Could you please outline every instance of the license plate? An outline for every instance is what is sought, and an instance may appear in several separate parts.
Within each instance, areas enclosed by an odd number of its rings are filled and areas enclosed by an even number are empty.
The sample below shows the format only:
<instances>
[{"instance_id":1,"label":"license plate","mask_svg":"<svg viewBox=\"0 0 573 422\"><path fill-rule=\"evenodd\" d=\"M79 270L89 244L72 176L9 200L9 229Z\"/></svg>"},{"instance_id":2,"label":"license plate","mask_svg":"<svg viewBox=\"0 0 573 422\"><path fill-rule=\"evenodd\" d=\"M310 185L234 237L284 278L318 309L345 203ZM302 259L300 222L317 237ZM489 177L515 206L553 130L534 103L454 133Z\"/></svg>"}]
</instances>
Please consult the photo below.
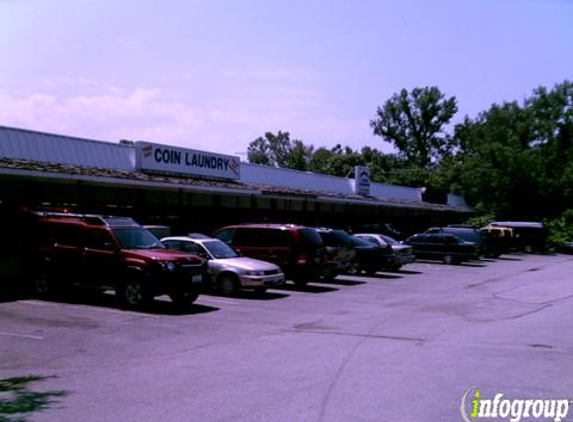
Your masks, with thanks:
<instances>
[{"instance_id":1,"label":"license plate","mask_svg":"<svg viewBox=\"0 0 573 422\"><path fill-rule=\"evenodd\" d=\"M192 277L192 283L200 283L204 280L203 279L202 275L195 275L193 276Z\"/></svg>"},{"instance_id":2,"label":"license plate","mask_svg":"<svg viewBox=\"0 0 573 422\"><path fill-rule=\"evenodd\" d=\"M265 282L266 285L273 285L278 284L283 281L283 278L281 277L277 277L272 279L271 279Z\"/></svg>"}]
</instances>

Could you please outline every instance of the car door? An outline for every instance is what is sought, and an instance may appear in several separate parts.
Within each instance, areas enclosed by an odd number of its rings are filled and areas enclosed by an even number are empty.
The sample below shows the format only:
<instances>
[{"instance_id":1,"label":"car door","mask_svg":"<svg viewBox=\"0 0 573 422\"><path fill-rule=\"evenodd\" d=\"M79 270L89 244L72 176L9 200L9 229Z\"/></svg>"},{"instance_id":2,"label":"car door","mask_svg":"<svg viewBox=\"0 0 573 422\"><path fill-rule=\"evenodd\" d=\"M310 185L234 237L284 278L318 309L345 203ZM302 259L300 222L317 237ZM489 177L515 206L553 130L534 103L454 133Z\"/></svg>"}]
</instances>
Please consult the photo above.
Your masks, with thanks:
<instances>
[{"instance_id":1,"label":"car door","mask_svg":"<svg viewBox=\"0 0 573 422\"><path fill-rule=\"evenodd\" d=\"M252 228L244 229L238 228L235 232L231 243L229 243L239 254L253 258L273 262L277 259L272 259L273 253L272 249L269 244L267 235L268 230L260 228Z\"/></svg>"},{"instance_id":2,"label":"car door","mask_svg":"<svg viewBox=\"0 0 573 422\"><path fill-rule=\"evenodd\" d=\"M445 242L445 236L440 233L435 234L429 234L425 235L426 241L426 253L431 256L435 258L439 258L443 255L447 248Z\"/></svg>"},{"instance_id":3,"label":"car door","mask_svg":"<svg viewBox=\"0 0 573 422\"><path fill-rule=\"evenodd\" d=\"M41 227L41 241L42 246L41 259L49 262L50 270L54 272L58 281L73 281L81 276L83 264L81 253L81 228L74 224L51 224L49 223Z\"/></svg>"},{"instance_id":4,"label":"car door","mask_svg":"<svg viewBox=\"0 0 573 422\"><path fill-rule=\"evenodd\" d=\"M119 248L110 232L104 229L90 228L83 231L83 245L82 252L84 267L84 279L96 286L113 286L119 282L122 276L120 262Z\"/></svg>"}]
</instances>

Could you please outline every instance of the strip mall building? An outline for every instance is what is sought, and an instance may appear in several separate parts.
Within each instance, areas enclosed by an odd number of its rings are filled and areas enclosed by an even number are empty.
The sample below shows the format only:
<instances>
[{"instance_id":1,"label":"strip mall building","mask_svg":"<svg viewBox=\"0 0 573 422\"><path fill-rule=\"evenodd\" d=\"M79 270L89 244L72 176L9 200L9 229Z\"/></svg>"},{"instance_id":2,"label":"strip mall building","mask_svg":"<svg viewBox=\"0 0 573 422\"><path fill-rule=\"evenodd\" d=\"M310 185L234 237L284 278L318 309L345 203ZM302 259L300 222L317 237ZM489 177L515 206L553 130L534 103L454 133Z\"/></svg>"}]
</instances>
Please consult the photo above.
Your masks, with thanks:
<instances>
[{"instance_id":1,"label":"strip mall building","mask_svg":"<svg viewBox=\"0 0 573 422\"><path fill-rule=\"evenodd\" d=\"M421 189L370 182L367 168L356 168L355 178L344 178L244 163L237 157L146 142L128 144L104 142L0 126L0 209L4 214L22 206L39 208L64 207L82 212L129 215L146 224L166 224L181 230L209 232L226 224L250 222L300 223L315 226L349 227L369 224L392 223L400 227L418 227L462 221L472 212L461 197L450 194L445 204L424 202Z\"/></svg>"}]
</instances>

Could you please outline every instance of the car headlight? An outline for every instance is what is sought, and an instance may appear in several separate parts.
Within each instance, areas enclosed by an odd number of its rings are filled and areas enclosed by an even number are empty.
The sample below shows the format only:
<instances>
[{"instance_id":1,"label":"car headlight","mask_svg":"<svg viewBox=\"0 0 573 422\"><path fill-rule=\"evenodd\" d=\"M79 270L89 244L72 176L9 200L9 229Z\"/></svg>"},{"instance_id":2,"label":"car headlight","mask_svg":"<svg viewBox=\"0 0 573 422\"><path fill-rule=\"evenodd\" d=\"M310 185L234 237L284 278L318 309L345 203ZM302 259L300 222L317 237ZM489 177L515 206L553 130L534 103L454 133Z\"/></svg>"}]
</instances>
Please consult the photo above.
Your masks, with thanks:
<instances>
[{"instance_id":1,"label":"car headlight","mask_svg":"<svg viewBox=\"0 0 573 422\"><path fill-rule=\"evenodd\" d=\"M254 271L250 270L246 272L247 275L256 276L264 276L264 271Z\"/></svg>"},{"instance_id":2,"label":"car headlight","mask_svg":"<svg viewBox=\"0 0 573 422\"><path fill-rule=\"evenodd\" d=\"M169 261L167 262L161 262L159 263L161 267L163 270L171 272L175 270L176 266L175 263Z\"/></svg>"}]
</instances>

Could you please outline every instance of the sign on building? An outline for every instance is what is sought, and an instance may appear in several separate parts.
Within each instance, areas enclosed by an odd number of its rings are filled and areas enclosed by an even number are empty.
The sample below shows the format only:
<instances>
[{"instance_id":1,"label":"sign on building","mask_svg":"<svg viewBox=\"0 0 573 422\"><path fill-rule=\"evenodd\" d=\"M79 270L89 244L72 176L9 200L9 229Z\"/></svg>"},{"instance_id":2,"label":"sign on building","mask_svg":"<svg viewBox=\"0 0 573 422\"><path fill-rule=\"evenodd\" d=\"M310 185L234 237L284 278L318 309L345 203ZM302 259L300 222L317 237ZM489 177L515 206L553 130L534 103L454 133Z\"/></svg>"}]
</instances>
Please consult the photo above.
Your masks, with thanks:
<instances>
[{"instance_id":1,"label":"sign on building","mask_svg":"<svg viewBox=\"0 0 573 422\"><path fill-rule=\"evenodd\" d=\"M228 179L235 180L240 178L240 159L236 157L195 150L157 144L141 141L135 142L136 154L136 170L149 173L171 174L189 176L200 176L209 178Z\"/></svg>"},{"instance_id":2,"label":"sign on building","mask_svg":"<svg viewBox=\"0 0 573 422\"><path fill-rule=\"evenodd\" d=\"M355 175L354 184L354 193L360 195L364 195L366 196L370 194L370 172L368 167L360 166L355 166L354 175Z\"/></svg>"}]
</instances>

